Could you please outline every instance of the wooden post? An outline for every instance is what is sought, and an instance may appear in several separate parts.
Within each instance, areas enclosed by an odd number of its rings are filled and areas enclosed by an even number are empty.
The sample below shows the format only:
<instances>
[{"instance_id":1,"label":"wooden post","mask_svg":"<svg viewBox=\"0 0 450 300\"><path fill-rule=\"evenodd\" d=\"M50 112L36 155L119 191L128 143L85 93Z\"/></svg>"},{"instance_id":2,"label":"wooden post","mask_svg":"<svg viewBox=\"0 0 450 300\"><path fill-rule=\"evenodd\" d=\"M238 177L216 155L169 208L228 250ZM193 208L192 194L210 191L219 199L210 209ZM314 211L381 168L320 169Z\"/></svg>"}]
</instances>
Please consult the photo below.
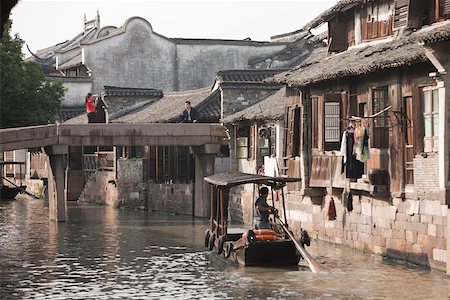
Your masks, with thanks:
<instances>
[{"instance_id":1,"label":"wooden post","mask_svg":"<svg viewBox=\"0 0 450 300\"><path fill-rule=\"evenodd\" d=\"M284 222L286 225L287 226L288 226L287 219L285 204L284 189L284 187L281 188L282 196L282 204L283 208Z\"/></svg>"},{"instance_id":2,"label":"wooden post","mask_svg":"<svg viewBox=\"0 0 450 300\"><path fill-rule=\"evenodd\" d=\"M216 227L215 229L217 234L219 234L219 225L221 220L220 219L220 204L219 206L220 198L220 189L217 189L217 193L216 210L216 216L215 216L217 223L216 222Z\"/></svg>"},{"instance_id":3,"label":"wooden post","mask_svg":"<svg viewBox=\"0 0 450 300\"><path fill-rule=\"evenodd\" d=\"M272 202L272 206L275 207L274 197L273 188L272 186L271 188L271 192Z\"/></svg>"},{"instance_id":4,"label":"wooden post","mask_svg":"<svg viewBox=\"0 0 450 300\"><path fill-rule=\"evenodd\" d=\"M214 229L214 223L213 225L214 217L214 187L215 186L211 185L210 202L211 207L210 216L210 231L211 233Z\"/></svg>"},{"instance_id":5,"label":"wooden post","mask_svg":"<svg viewBox=\"0 0 450 300\"><path fill-rule=\"evenodd\" d=\"M223 235L224 235L224 228L225 224L224 219L224 213L223 196L223 189L220 189L219 200L220 198L220 213L221 223L220 234Z\"/></svg>"}]
</instances>

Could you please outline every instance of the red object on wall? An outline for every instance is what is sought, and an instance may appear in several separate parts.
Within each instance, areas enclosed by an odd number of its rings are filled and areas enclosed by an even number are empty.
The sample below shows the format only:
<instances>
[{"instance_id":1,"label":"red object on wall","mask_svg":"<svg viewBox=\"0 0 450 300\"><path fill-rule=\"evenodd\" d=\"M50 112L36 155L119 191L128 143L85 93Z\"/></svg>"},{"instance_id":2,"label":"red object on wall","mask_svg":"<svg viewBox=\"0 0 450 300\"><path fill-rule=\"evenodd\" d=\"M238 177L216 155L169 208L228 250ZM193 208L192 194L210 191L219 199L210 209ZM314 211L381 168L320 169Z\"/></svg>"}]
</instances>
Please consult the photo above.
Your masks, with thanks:
<instances>
[{"instance_id":1,"label":"red object on wall","mask_svg":"<svg viewBox=\"0 0 450 300\"><path fill-rule=\"evenodd\" d=\"M336 210L334 202L334 200L335 199L331 198L328 209L328 216L329 220L335 220L336 218Z\"/></svg>"}]
</instances>

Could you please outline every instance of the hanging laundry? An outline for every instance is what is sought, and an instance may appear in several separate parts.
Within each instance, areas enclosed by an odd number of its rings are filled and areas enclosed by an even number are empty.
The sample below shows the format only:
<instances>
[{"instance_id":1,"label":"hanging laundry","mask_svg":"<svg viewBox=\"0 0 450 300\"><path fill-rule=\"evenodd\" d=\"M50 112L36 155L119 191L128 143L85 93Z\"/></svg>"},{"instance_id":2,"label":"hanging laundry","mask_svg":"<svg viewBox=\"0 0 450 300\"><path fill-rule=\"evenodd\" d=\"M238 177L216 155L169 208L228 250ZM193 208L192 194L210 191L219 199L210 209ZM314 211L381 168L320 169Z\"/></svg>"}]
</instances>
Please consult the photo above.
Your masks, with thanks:
<instances>
[{"instance_id":1,"label":"hanging laundry","mask_svg":"<svg viewBox=\"0 0 450 300\"><path fill-rule=\"evenodd\" d=\"M368 143L368 139L369 137L367 128L365 126L357 125L357 127L354 132L354 136L355 146L354 145L356 159L362 162L363 162L367 161L370 157L370 153Z\"/></svg>"},{"instance_id":2,"label":"hanging laundry","mask_svg":"<svg viewBox=\"0 0 450 300\"><path fill-rule=\"evenodd\" d=\"M328 216L329 220L335 220L336 218L336 210L334 202L334 200L332 197L329 203L328 212Z\"/></svg>"},{"instance_id":3,"label":"hanging laundry","mask_svg":"<svg viewBox=\"0 0 450 300\"><path fill-rule=\"evenodd\" d=\"M344 189L341 196L341 201L345 207L347 205L347 201L348 193L346 190L347 189Z\"/></svg>"},{"instance_id":4,"label":"hanging laundry","mask_svg":"<svg viewBox=\"0 0 450 300\"><path fill-rule=\"evenodd\" d=\"M344 132L342 138L340 151L342 156L343 156L341 173L346 172L346 177L356 181L356 179L361 178L364 171L364 164L360 161L356 159L354 148L355 144L355 124L353 120L350 120L349 126L347 128Z\"/></svg>"},{"instance_id":5,"label":"hanging laundry","mask_svg":"<svg viewBox=\"0 0 450 300\"><path fill-rule=\"evenodd\" d=\"M350 191L347 195L347 202L346 206L349 213L350 212L353 210L353 197Z\"/></svg>"}]
</instances>

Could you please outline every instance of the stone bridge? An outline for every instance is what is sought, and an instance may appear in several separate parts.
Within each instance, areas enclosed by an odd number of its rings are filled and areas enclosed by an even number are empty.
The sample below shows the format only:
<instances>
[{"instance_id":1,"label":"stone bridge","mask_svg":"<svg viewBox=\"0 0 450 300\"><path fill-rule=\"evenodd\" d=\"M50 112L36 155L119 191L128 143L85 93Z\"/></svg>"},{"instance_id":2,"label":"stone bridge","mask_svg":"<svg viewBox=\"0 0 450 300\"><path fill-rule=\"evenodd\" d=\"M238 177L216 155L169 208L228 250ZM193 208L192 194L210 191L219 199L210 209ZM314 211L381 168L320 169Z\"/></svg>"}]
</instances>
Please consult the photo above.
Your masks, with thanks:
<instances>
[{"instance_id":1,"label":"stone bridge","mask_svg":"<svg viewBox=\"0 0 450 300\"><path fill-rule=\"evenodd\" d=\"M147 145L176 146L190 146L201 169L196 173L195 184L195 198L196 216L206 216L209 209L209 195L207 186L202 177L212 175L214 171L214 155L218 153L223 140L227 137L224 127L218 124L186 123L181 124L167 123L153 123L144 125L122 124L57 124L4 129L0 129L0 151L24 149L43 147L49 158L50 165L49 172L49 216L51 220L63 221L67 220L67 208L66 204L67 194L65 190L68 146L143 146Z\"/></svg>"}]
</instances>

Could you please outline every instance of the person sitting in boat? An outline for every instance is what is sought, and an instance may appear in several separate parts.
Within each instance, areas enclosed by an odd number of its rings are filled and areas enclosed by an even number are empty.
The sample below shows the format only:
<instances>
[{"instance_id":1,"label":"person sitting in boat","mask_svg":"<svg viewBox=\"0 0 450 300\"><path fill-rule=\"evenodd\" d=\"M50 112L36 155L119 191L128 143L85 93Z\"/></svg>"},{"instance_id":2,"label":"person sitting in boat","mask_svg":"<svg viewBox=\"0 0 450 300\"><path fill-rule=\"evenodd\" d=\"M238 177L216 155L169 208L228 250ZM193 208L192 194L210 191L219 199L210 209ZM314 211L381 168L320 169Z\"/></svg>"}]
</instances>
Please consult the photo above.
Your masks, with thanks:
<instances>
[{"instance_id":1,"label":"person sitting in boat","mask_svg":"<svg viewBox=\"0 0 450 300\"><path fill-rule=\"evenodd\" d=\"M269 221L269 214L276 214L277 210L273 207L268 205L267 198L269 191L268 187L262 187L259 191L259 197L256 201L254 207L254 217L253 226L257 229L272 229Z\"/></svg>"}]
</instances>

